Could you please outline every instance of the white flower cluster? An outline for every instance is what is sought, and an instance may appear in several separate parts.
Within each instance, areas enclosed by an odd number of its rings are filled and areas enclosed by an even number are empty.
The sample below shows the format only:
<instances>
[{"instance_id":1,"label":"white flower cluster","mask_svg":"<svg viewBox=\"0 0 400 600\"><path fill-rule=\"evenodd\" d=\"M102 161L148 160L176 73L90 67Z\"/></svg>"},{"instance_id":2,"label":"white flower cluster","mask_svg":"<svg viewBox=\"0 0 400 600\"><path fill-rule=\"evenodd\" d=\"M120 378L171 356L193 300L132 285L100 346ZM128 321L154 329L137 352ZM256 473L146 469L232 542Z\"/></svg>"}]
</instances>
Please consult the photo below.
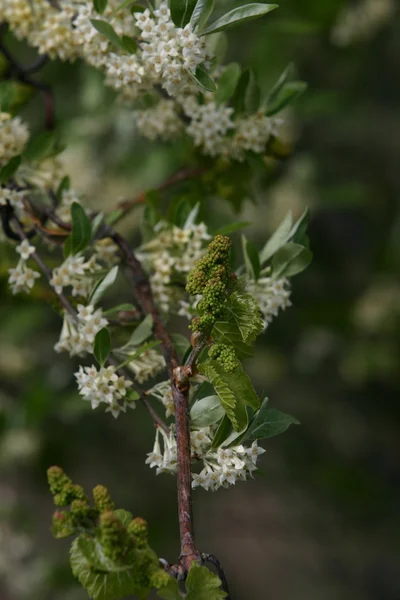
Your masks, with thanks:
<instances>
[{"instance_id":1,"label":"white flower cluster","mask_svg":"<svg viewBox=\"0 0 400 600\"><path fill-rule=\"evenodd\" d=\"M121 7L119 0L111 0L101 17L95 12L92 2L79 0L58 0L56 7L44 0L3 0L0 7L0 21L7 21L18 37L26 37L29 43L53 58L57 56L63 60L73 60L80 57L91 65L104 71L106 84L118 91L123 101L132 104L142 92L154 94L155 88L163 88L172 99L161 98L154 108L135 111L138 128L142 135L152 140L159 139L170 140L185 131L206 156L221 156L240 161L244 161L246 151L263 152L270 135L275 132L279 120L266 117L262 111L248 117L234 118L234 109L224 104L216 104L213 93L202 91L202 103L198 102L197 94L199 87L191 75L199 65L210 66L212 57L206 47L205 36L198 36L190 23L183 28L176 27L172 21L167 2L162 2L156 10L130 13L129 7ZM119 37L125 36L138 47L135 53L119 48L91 24L92 19L100 20L111 26ZM212 74L217 77L223 70L216 71ZM185 124L182 116L191 121Z\"/></svg>"},{"instance_id":2,"label":"white flower cluster","mask_svg":"<svg viewBox=\"0 0 400 600\"><path fill-rule=\"evenodd\" d=\"M185 114L191 118L191 122L186 131L193 139L195 145L202 148L204 154L212 156L223 154L225 151L226 136L229 130L234 129L234 124L231 118L233 114L233 109L224 105L219 105L212 101L202 105L198 104L196 98L190 98L184 104Z\"/></svg>"},{"instance_id":3,"label":"white flower cluster","mask_svg":"<svg viewBox=\"0 0 400 600\"><path fill-rule=\"evenodd\" d=\"M197 66L208 59L204 39L195 34L190 23L184 28L177 28L172 21L167 2L162 2L157 10L130 13L129 8L121 7L119 0L111 0L100 19L110 25L119 36L127 36L132 39L135 33L139 31L137 52L132 54L114 45L92 25L91 20L99 18L91 2L83 2L79 0L59 0L56 5L49 4L46 0L3 0L0 9L0 21L6 20L19 38L24 38L42 54L47 54L53 59L58 57L62 60L74 60L80 57L90 64L105 71L107 84L122 92L130 99L134 99L141 90L150 90L154 84L159 84L172 95L197 88L187 70L195 71Z\"/></svg>"},{"instance_id":4,"label":"white flower cluster","mask_svg":"<svg viewBox=\"0 0 400 600\"><path fill-rule=\"evenodd\" d=\"M12 118L11 115L5 112L0 112L0 167L10 161L14 157L20 155L24 149L29 137L29 133L26 126L19 117Z\"/></svg>"},{"instance_id":5,"label":"white flower cluster","mask_svg":"<svg viewBox=\"0 0 400 600\"><path fill-rule=\"evenodd\" d=\"M156 350L149 348L143 352L136 358L127 364L127 369L133 372L136 381L141 384L154 377L165 368L165 359Z\"/></svg>"},{"instance_id":6,"label":"white flower cluster","mask_svg":"<svg viewBox=\"0 0 400 600\"><path fill-rule=\"evenodd\" d=\"M162 429L158 428L157 427L155 440L152 452L148 454L145 464L149 464L150 468L156 467L156 474L166 473L174 475L177 471L177 449L175 437L172 430L169 435ZM160 432L163 440L163 450L161 449L160 440Z\"/></svg>"},{"instance_id":7,"label":"white flower cluster","mask_svg":"<svg viewBox=\"0 0 400 600\"><path fill-rule=\"evenodd\" d=\"M171 227L163 222L156 224L155 231L159 234L152 240L143 246L137 254L138 258L148 266L150 273L150 278L152 289L155 299L162 311L166 312L170 311L172 305L179 300L179 291L170 285L173 279L186 281L186 276L194 267L196 263L204 253L204 242L211 238L204 223L198 225L189 224L181 228L175 226Z\"/></svg>"},{"instance_id":8,"label":"white flower cluster","mask_svg":"<svg viewBox=\"0 0 400 600\"><path fill-rule=\"evenodd\" d=\"M259 455L263 454L265 450L259 446L255 440L249 448L242 445L235 446L228 448L218 448L216 452L208 452L203 458L204 469L198 474L193 474L192 488L200 486L207 490L215 491L220 487L228 487L235 484L239 480L246 480L257 468L256 464Z\"/></svg>"},{"instance_id":9,"label":"white flower cluster","mask_svg":"<svg viewBox=\"0 0 400 600\"><path fill-rule=\"evenodd\" d=\"M196 461L201 460L203 464L203 468L199 474L192 473L192 488L200 486L207 490L215 491L221 487L228 487L235 484L239 480L246 480L256 468L257 458L266 451L257 445L257 440L253 442L251 448L240 445L228 448L211 449L212 435L211 429L206 427L191 432L191 450L192 460ZM152 468L156 468L156 475L163 473L175 474L177 469L176 452L176 440L172 431L168 434L161 429L157 428L153 450L148 456L145 462ZM163 441L162 449L160 442L160 433Z\"/></svg>"},{"instance_id":10,"label":"white flower cluster","mask_svg":"<svg viewBox=\"0 0 400 600\"><path fill-rule=\"evenodd\" d=\"M193 80L188 71L195 72L198 65L205 62L210 58L207 53L204 39L195 34L190 23L183 28L177 28L172 21L167 2L162 2L157 10L151 15L148 9L141 13L135 13L137 27L141 30L141 40L142 58L147 70L146 75L152 82L161 84L171 96L176 96L181 93L196 89L193 84Z\"/></svg>"},{"instance_id":11,"label":"white flower cluster","mask_svg":"<svg viewBox=\"0 0 400 600\"><path fill-rule=\"evenodd\" d=\"M136 112L136 123L140 134L150 140L160 139L165 140L173 140L183 131L183 123L176 111L174 101L163 99L154 107Z\"/></svg>"},{"instance_id":12,"label":"white flower cluster","mask_svg":"<svg viewBox=\"0 0 400 600\"><path fill-rule=\"evenodd\" d=\"M365 39L377 32L391 17L394 14L396 7L394 0L361 0L359 3L347 5L340 14L331 34L331 38L333 43L339 46L347 46L358 40Z\"/></svg>"},{"instance_id":13,"label":"white flower cluster","mask_svg":"<svg viewBox=\"0 0 400 600\"><path fill-rule=\"evenodd\" d=\"M78 305L78 313L75 320L70 314L65 313L60 338L55 347L56 352L66 351L72 356L78 355L82 356L88 353L92 353L95 336L100 330L108 325L108 321L103 316L101 307L95 310L93 305Z\"/></svg>"},{"instance_id":14,"label":"white flower cluster","mask_svg":"<svg viewBox=\"0 0 400 600\"><path fill-rule=\"evenodd\" d=\"M61 294L66 287L72 287L72 296L81 296L86 298L90 291L92 283L91 276L100 268L96 261L96 257L94 254L87 262L83 256L77 254L68 256L62 264L53 270L50 283L55 290L57 294Z\"/></svg>"},{"instance_id":15,"label":"white flower cluster","mask_svg":"<svg viewBox=\"0 0 400 600\"><path fill-rule=\"evenodd\" d=\"M75 375L78 385L79 393L86 400L90 402L93 409L97 408L102 403L108 404L106 412L111 412L115 419L121 412L126 412L127 407L135 408L135 404L128 398L126 390L133 384L122 376L117 376L116 369L112 366L102 367L98 370L95 366L87 367L80 366L78 371Z\"/></svg>"},{"instance_id":16,"label":"white flower cluster","mask_svg":"<svg viewBox=\"0 0 400 600\"><path fill-rule=\"evenodd\" d=\"M16 247L16 251L20 255L20 259L16 267L8 270L10 275L8 280L13 294L24 292L29 293L33 287L36 279L40 277L40 274L27 266L26 262L35 251L36 250L34 246L30 245L29 241L25 239Z\"/></svg>"},{"instance_id":17,"label":"white flower cluster","mask_svg":"<svg viewBox=\"0 0 400 600\"><path fill-rule=\"evenodd\" d=\"M247 290L257 301L264 318L265 329L274 317L278 316L279 310L283 310L291 306L290 295L290 284L288 279L284 278L277 279L273 277L262 277L256 281L250 280L247 284Z\"/></svg>"}]
</instances>

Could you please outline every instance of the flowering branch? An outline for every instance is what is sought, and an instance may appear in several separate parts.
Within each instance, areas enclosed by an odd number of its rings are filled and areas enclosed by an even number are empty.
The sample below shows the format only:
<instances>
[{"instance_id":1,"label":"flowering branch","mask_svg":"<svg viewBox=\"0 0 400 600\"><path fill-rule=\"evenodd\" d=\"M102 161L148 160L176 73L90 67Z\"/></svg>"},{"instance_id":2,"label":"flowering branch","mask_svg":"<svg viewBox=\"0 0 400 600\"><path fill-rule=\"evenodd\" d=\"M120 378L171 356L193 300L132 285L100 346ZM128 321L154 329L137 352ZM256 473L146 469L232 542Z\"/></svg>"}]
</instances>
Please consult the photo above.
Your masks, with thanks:
<instances>
[{"instance_id":1,"label":"flowering branch","mask_svg":"<svg viewBox=\"0 0 400 600\"><path fill-rule=\"evenodd\" d=\"M140 304L144 313L152 317L154 324L154 335L161 343L161 349L166 362L172 388L172 392L175 408L178 475L178 507L181 547L180 563L183 569L183 575L188 572L193 560L198 560L200 555L195 544L192 504L191 469L190 433L188 411L188 397L190 385L187 379L183 381L179 380L180 367L177 353L167 330L161 318L154 301L149 281L143 269L126 240L118 233L110 229L109 234L120 250L125 264L128 268L133 292Z\"/></svg>"}]
</instances>

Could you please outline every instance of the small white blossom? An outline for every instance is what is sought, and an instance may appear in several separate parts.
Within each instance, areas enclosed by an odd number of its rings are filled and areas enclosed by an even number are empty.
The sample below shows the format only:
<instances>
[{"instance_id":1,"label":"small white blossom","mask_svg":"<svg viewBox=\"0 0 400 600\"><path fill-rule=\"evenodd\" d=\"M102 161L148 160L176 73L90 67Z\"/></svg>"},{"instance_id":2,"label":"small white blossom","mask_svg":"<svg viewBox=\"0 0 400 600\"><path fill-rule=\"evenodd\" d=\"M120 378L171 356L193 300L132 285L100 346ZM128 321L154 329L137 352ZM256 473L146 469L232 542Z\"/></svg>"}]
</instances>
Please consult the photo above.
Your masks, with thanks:
<instances>
[{"instance_id":1,"label":"small white blossom","mask_svg":"<svg viewBox=\"0 0 400 600\"><path fill-rule=\"evenodd\" d=\"M30 293L34 285L35 279L40 278L40 273L37 272L26 266L25 262L21 259L15 268L8 269L10 275L8 281L11 287L13 295L22 292Z\"/></svg>"},{"instance_id":2,"label":"small white blossom","mask_svg":"<svg viewBox=\"0 0 400 600\"><path fill-rule=\"evenodd\" d=\"M262 277L256 281L249 281L247 285L247 290L257 301L264 318L265 329L274 317L278 316L279 310L284 310L291 305L290 296L290 282L285 278Z\"/></svg>"},{"instance_id":3,"label":"small white blossom","mask_svg":"<svg viewBox=\"0 0 400 600\"><path fill-rule=\"evenodd\" d=\"M114 366L102 367L98 370L95 366L87 367L80 366L78 371L75 375L78 385L79 394L86 400L90 402L93 409L97 408L102 403L108 404L106 412L111 412L115 418L122 410L124 413L127 407L135 408L134 404L126 399L126 390L133 384L122 376L118 376Z\"/></svg>"},{"instance_id":4,"label":"small white blossom","mask_svg":"<svg viewBox=\"0 0 400 600\"><path fill-rule=\"evenodd\" d=\"M29 259L29 258L35 251L35 247L29 243L28 239L24 239L16 248L16 252L20 255L21 259L25 261Z\"/></svg>"},{"instance_id":5,"label":"small white blossom","mask_svg":"<svg viewBox=\"0 0 400 600\"><path fill-rule=\"evenodd\" d=\"M103 316L101 307L96 310L92 305L85 306L83 305L78 305L78 313L75 320L70 314L65 313L60 338L55 347L56 352L66 351L72 356L83 356L88 353L92 353L95 336L100 330L108 325L108 321Z\"/></svg>"}]
</instances>

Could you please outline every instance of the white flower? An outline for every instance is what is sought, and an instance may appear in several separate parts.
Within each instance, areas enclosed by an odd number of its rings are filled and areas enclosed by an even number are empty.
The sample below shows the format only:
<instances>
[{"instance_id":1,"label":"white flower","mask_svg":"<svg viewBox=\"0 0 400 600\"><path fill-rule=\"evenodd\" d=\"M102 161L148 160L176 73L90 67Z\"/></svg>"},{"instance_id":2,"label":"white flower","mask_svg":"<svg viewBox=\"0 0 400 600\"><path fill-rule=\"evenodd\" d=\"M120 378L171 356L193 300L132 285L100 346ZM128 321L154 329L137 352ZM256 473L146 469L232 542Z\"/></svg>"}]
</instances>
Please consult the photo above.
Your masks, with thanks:
<instances>
[{"instance_id":1,"label":"white flower","mask_svg":"<svg viewBox=\"0 0 400 600\"><path fill-rule=\"evenodd\" d=\"M94 306L90 305L86 306L82 305L78 305L78 313L76 319L67 313L65 313L60 338L55 347L56 352L66 351L72 356L83 356L88 353L92 353L95 336L100 330L108 325L108 321L103 316L101 307L94 311Z\"/></svg>"},{"instance_id":2,"label":"white flower","mask_svg":"<svg viewBox=\"0 0 400 600\"><path fill-rule=\"evenodd\" d=\"M10 114L4 112L0 112L0 165L3 165L8 162L14 157L22 153L29 138L29 133L26 125L22 123L20 117L13 118Z\"/></svg>"},{"instance_id":3,"label":"white flower","mask_svg":"<svg viewBox=\"0 0 400 600\"><path fill-rule=\"evenodd\" d=\"M91 277L99 267L94 256L90 260L86 261L82 255L69 255L64 262L58 267L53 270L50 283L54 288L57 294L63 293L63 288L71 286L73 295L78 296L87 297L90 291L92 281Z\"/></svg>"},{"instance_id":4,"label":"white flower","mask_svg":"<svg viewBox=\"0 0 400 600\"><path fill-rule=\"evenodd\" d=\"M75 375L78 385L79 394L86 400L90 402L93 409L97 408L102 403L108 404L106 412L111 412L114 417L118 416L119 412L126 411L127 405L134 409L135 405L126 400L126 389L132 385L132 382L128 381L122 376L118 376L113 366L102 367L98 370L95 366L87 367L80 366L78 371Z\"/></svg>"},{"instance_id":5,"label":"white flower","mask_svg":"<svg viewBox=\"0 0 400 600\"><path fill-rule=\"evenodd\" d=\"M140 384L155 376L165 368L165 360L158 352L151 348L144 352L139 356L128 363L127 368L133 372L135 379Z\"/></svg>"},{"instance_id":6,"label":"white flower","mask_svg":"<svg viewBox=\"0 0 400 600\"><path fill-rule=\"evenodd\" d=\"M16 268L12 268L8 270L10 275L8 281L11 287L13 295L22 292L30 293L30 292L34 285L35 279L40 278L40 273L31 269L26 266L25 262L21 259L18 264Z\"/></svg>"},{"instance_id":7,"label":"white flower","mask_svg":"<svg viewBox=\"0 0 400 600\"><path fill-rule=\"evenodd\" d=\"M257 300L265 321L265 329L274 317L278 316L279 310L283 310L291 305L290 298L290 284L287 278L276 279L272 277L262 277L256 281L248 281L247 288L248 292Z\"/></svg>"},{"instance_id":8,"label":"white flower","mask_svg":"<svg viewBox=\"0 0 400 600\"><path fill-rule=\"evenodd\" d=\"M16 248L16 252L20 255L21 259L25 261L29 259L29 258L35 251L36 250L34 246L30 245L29 241L25 238Z\"/></svg>"}]
</instances>

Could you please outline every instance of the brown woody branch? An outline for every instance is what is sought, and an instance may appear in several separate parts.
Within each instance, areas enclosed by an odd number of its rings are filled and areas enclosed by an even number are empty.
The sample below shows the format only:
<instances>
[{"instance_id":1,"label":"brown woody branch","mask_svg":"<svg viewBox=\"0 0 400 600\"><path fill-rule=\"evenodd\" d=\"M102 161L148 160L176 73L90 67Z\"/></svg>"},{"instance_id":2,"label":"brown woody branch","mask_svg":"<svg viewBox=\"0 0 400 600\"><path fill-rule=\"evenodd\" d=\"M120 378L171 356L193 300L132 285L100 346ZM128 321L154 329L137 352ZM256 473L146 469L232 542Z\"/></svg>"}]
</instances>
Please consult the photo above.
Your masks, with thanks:
<instances>
[{"instance_id":1,"label":"brown woody branch","mask_svg":"<svg viewBox=\"0 0 400 600\"><path fill-rule=\"evenodd\" d=\"M148 278L140 262L138 261L128 243L121 235L110 228L108 233L110 237L118 247L128 271L133 292L144 313L152 316L154 327L154 335L161 343L161 349L166 362L172 388L172 394L175 407L178 477L178 507L181 545L180 566L183 575L189 571L191 563L195 560L199 560L200 556L195 543L192 505L190 431L189 427L188 402L190 384L187 378L182 381L179 376L180 370L178 357L172 341L155 304Z\"/></svg>"}]
</instances>

